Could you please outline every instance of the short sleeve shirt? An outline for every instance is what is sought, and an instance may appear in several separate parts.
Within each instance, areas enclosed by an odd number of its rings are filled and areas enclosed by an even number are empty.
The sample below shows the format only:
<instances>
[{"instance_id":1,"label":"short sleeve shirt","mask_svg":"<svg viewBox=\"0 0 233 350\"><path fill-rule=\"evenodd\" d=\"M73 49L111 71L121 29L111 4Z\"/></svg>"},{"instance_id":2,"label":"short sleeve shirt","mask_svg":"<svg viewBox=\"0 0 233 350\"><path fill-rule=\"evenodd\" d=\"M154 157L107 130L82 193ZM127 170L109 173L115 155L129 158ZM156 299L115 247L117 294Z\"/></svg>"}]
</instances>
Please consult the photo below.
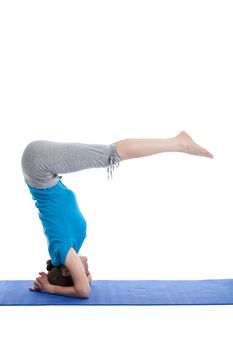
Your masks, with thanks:
<instances>
[{"instance_id":1,"label":"short sleeve shirt","mask_svg":"<svg viewBox=\"0 0 233 350\"><path fill-rule=\"evenodd\" d=\"M71 247L78 253L86 236L86 221L79 208L76 197L74 192L69 189L60 180L57 184L51 187L44 189L37 189L28 184L28 187L32 195L33 200L35 200L35 206L40 210L38 214L42 224L44 233L47 239L49 253L54 266L59 266L64 264L68 252Z\"/></svg>"}]
</instances>

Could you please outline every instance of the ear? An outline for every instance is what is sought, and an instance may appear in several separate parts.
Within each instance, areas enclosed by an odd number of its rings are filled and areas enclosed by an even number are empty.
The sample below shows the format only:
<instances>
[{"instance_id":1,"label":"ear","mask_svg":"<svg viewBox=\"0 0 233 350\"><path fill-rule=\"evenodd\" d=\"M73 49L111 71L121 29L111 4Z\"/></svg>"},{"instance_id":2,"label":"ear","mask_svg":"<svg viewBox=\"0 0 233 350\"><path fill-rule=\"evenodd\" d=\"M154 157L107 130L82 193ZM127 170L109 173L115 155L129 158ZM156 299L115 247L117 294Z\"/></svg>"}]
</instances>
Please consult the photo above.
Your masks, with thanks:
<instances>
[{"instance_id":1,"label":"ear","mask_svg":"<svg viewBox=\"0 0 233 350\"><path fill-rule=\"evenodd\" d=\"M62 276L65 277L70 275L70 273L67 267L66 266L62 266L61 269Z\"/></svg>"}]
</instances>

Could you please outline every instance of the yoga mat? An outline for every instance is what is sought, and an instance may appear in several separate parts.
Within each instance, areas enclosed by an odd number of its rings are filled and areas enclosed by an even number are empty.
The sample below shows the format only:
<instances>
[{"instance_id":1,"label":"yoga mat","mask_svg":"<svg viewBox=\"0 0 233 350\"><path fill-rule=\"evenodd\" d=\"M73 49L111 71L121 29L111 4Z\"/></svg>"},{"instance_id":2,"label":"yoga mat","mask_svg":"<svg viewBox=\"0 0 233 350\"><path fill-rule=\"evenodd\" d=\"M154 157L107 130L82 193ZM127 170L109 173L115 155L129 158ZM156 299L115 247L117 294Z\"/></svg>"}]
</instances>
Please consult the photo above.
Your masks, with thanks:
<instances>
[{"instance_id":1,"label":"yoga mat","mask_svg":"<svg viewBox=\"0 0 233 350\"><path fill-rule=\"evenodd\" d=\"M92 290L90 298L86 299L67 297L41 292L31 292L27 289L34 286L34 282L30 280L16 280L0 281L0 305L31 306L38 305L133 305L233 305L233 279L213 279L211 280L94 280L92 283Z\"/></svg>"}]
</instances>

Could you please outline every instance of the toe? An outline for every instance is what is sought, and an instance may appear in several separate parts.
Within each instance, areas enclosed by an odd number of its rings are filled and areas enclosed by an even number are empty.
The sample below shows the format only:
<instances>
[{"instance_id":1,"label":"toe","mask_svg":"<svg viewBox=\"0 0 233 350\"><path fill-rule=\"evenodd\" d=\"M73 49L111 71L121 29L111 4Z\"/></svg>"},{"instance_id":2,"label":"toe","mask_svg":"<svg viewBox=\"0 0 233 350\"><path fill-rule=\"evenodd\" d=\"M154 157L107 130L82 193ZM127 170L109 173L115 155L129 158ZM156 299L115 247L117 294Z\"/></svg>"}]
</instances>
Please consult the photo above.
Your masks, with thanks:
<instances>
[{"instance_id":1,"label":"toe","mask_svg":"<svg viewBox=\"0 0 233 350\"><path fill-rule=\"evenodd\" d=\"M213 156L209 151L205 150L204 149L204 153L207 157L212 158L213 158Z\"/></svg>"}]
</instances>

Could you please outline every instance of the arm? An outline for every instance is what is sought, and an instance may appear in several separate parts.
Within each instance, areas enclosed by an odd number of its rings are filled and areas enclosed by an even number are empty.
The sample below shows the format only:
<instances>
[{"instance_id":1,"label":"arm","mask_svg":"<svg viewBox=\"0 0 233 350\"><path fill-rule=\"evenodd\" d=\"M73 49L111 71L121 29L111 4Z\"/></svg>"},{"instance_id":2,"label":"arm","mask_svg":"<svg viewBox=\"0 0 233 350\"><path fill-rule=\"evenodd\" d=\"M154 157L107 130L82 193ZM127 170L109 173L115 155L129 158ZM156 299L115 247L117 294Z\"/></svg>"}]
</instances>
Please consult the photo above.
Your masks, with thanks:
<instances>
[{"instance_id":1,"label":"arm","mask_svg":"<svg viewBox=\"0 0 233 350\"><path fill-rule=\"evenodd\" d=\"M90 285L91 285L92 279L92 277L90 273L88 264L88 260L87 256L82 256L79 252L78 254L80 257L82 263L84 267L86 275L88 279Z\"/></svg>"},{"instance_id":2,"label":"arm","mask_svg":"<svg viewBox=\"0 0 233 350\"><path fill-rule=\"evenodd\" d=\"M76 290L74 286L66 287L55 285L50 284L49 289L48 287L48 292L51 293L65 296L74 297L84 298L88 298L88 295L83 294L80 290L80 292Z\"/></svg>"},{"instance_id":3,"label":"arm","mask_svg":"<svg viewBox=\"0 0 233 350\"><path fill-rule=\"evenodd\" d=\"M77 254L73 248L70 248L65 261L65 266L68 268L74 282L74 286L70 286L68 287L53 285L49 283L47 274L43 272L39 272L41 276L37 278L34 284L34 288L28 288L32 291L40 291L62 295L67 296L83 298L89 298L91 290L90 286L91 282L91 276L88 270L87 275L84 266L81 260L79 255Z\"/></svg>"},{"instance_id":4,"label":"arm","mask_svg":"<svg viewBox=\"0 0 233 350\"><path fill-rule=\"evenodd\" d=\"M48 293L56 294L71 297L88 298L89 295L87 295L81 291L77 291L74 286L71 286L67 287L50 284L48 280L47 274L43 272L40 272L40 277L38 277L34 283L34 288L29 288L30 291L40 291ZM89 274L87 278L88 278L89 284L91 284L91 275Z\"/></svg>"},{"instance_id":5,"label":"arm","mask_svg":"<svg viewBox=\"0 0 233 350\"><path fill-rule=\"evenodd\" d=\"M48 292L50 293L67 296L74 297L86 298L83 296L82 292L77 291L74 286L68 287L59 286L50 284L48 288ZM86 274L89 284L91 287L92 278L90 272L87 273L89 274Z\"/></svg>"},{"instance_id":6,"label":"arm","mask_svg":"<svg viewBox=\"0 0 233 350\"><path fill-rule=\"evenodd\" d=\"M65 266L68 268L74 282L74 290L76 294L77 297L81 297L88 298L90 295L91 290L90 285L90 281L86 274L85 269L82 262L80 257L75 251L73 248L70 248L65 261ZM67 288L69 287L64 287Z\"/></svg>"}]
</instances>

